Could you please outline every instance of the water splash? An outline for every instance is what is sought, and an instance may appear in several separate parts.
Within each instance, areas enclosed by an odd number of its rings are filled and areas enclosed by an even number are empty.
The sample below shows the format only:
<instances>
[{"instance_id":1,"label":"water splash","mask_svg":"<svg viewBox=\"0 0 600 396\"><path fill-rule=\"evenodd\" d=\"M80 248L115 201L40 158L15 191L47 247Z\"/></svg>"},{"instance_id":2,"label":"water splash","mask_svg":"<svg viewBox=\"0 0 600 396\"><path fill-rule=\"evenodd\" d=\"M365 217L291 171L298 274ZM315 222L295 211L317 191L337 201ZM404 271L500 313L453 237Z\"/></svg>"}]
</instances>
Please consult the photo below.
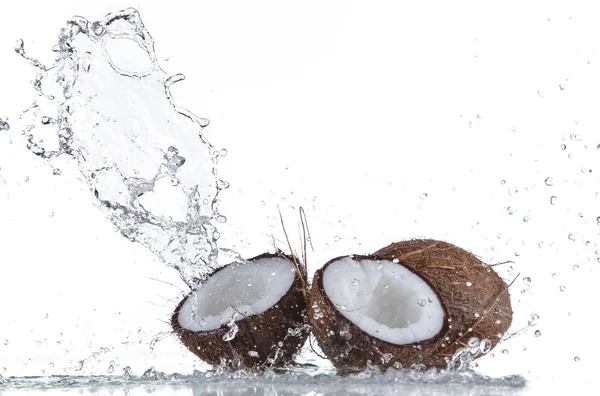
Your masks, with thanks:
<instances>
[{"instance_id":1,"label":"water splash","mask_svg":"<svg viewBox=\"0 0 600 396\"><path fill-rule=\"evenodd\" d=\"M36 120L42 127L57 130L54 145L46 138L43 146L34 140L34 134L27 135L27 147L33 153L51 162L66 156L75 159L93 195L95 204L125 237L148 248L165 263L177 269L186 283L193 288L212 270L228 263L242 260L234 251L217 247L218 232L215 224L227 221L218 211L220 191L228 187L217 175L217 160L226 152L215 150L202 133L209 122L176 105L170 93L171 85L184 79L183 75L168 76L160 67L154 49L154 41L134 8L107 15L102 21L91 22L81 17L73 17L61 31L58 42L52 49L56 54L54 65L47 66L27 55L23 41L17 40L15 51L38 71L33 85L40 97L36 102Z\"/></svg>"}]
</instances>

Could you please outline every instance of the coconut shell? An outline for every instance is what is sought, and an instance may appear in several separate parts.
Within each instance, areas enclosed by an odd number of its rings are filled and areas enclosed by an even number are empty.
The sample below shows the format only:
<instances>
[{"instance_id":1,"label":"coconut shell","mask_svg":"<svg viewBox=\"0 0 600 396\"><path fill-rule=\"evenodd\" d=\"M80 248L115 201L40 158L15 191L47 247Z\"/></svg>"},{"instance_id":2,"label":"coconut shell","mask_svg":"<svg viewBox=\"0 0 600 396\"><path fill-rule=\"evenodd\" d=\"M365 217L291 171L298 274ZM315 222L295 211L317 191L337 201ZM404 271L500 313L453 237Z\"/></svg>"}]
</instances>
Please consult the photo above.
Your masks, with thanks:
<instances>
[{"instance_id":1,"label":"coconut shell","mask_svg":"<svg viewBox=\"0 0 600 396\"><path fill-rule=\"evenodd\" d=\"M212 365L223 365L232 370L245 368L250 369L276 368L291 364L294 357L304 343L309 333L306 316L307 303L304 290L305 280L305 274L296 272L295 278L289 290L277 303L263 313L248 316L235 322L238 328L236 335L231 341L222 340L230 329L226 324L215 330L203 331L193 331L182 328L178 320L179 312L184 303L193 293L188 294L178 305L171 318L171 325L174 332L188 349L202 360ZM267 258L284 257L293 262L293 258L278 254L267 253L250 259L250 261ZM223 268L210 275L211 276Z\"/></svg>"},{"instance_id":2,"label":"coconut shell","mask_svg":"<svg viewBox=\"0 0 600 396\"><path fill-rule=\"evenodd\" d=\"M333 262L341 258L333 259L315 273L309 299L308 317L314 334L323 352L341 372L363 371L370 364L384 370L390 367L446 367L446 358L451 358L459 348L465 347L469 338L473 337L490 339L493 349L512 323L512 309L507 285L490 267L485 265L473 254L449 243L432 240L411 240L392 244L369 256L350 256L357 260L368 259L394 261L413 272L427 283L437 295L445 314L443 329L429 339L411 344L396 345L369 335L342 315L325 293L322 279L324 270Z\"/></svg>"}]
</instances>

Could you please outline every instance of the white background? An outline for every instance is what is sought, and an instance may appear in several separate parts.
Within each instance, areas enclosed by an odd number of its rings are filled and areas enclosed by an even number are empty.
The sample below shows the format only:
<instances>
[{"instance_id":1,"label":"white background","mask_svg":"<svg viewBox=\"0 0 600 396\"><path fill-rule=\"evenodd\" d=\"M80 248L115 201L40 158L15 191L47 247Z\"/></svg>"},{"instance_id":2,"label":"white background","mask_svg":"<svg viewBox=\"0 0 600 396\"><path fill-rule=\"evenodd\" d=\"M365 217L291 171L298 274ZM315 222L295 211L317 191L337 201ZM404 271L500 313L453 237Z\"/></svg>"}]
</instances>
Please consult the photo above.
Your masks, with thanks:
<instances>
[{"instance_id":1,"label":"white background","mask_svg":"<svg viewBox=\"0 0 600 396\"><path fill-rule=\"evenodd\" d=\"M0 3L0 116L16 126L19 113L35 99L30 83L35 71L13 52L14 40L23 37L29 54L49 64L59 30L73 14L97 21L109 12L134 6L154 38L162 67L170 74L183 73L188 78L172 88L177 103L212 122L205 132L213 145L229 150L218 169L232 187L222 193L221 212L228 217L221 242L249 258L270 248L271 234L282 240L277 211L279 205L296 242L298 206L306 208L315 250L308 263L313 271L331 258L350 253L370 253L394 240L416 237L442 238L472 251L489 263L514 260L515 264L496 267L507 282L521 274L511 289L515 314L514 331L526 326L531 312L541 316L537 326L502 345L481 362L481 371L492 375L521 374L531 379L564 379L592 371L599 349L595 339L600 230L596 219L600 214L600 117L600 25L591 2L450 2L310 1L132 2L26 1ZM64 165L61 177L24 149L25 140L16 129L0 133L0 372L4 377L71 372L85 359L83 374L105 373L111 360L140 374L151 366L168 371L190 372L198 363L169 336L150 353L147 343L158 333L169 330L166 323L183 286L174 270L164 267L149 252L118 235L95 207L73 163ZM525 288L522 277L531 277L531 288ZM104 347L109 349L95 359L90 356Z\"/></svg>"}]
</instances>

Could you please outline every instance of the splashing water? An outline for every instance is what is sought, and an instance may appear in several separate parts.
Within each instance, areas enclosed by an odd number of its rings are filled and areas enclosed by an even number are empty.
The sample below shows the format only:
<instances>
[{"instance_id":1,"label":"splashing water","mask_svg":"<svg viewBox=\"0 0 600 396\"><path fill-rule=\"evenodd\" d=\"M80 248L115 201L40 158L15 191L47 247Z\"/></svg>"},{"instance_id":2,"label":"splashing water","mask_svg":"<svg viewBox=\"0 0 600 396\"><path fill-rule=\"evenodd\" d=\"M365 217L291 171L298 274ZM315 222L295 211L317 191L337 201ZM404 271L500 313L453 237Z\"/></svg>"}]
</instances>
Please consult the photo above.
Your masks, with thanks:
<instances>
[{"instance_id":1,"label":"splashing water","mask_svg":"<svg viewBox=\"0 0 600 396\"><path fill-rule=\"evenodd\" d=\"M184 79L183 75L167 76L158 64L152 38L134 8L108 15L100 22L91 22L81 17L73 17L61 31L58 43L53 47L56 57L53 65L47 66L26 54L23 40L18 40L14 50L36 68L38 73L33 85L40 97L34 104L41 126L57 129L56 147L36 143L32 134L27 136L29 151L51 162L66 155L75 159L94 196L96 205L124 236L147 247L164 262L178 270L183 280L192 288L212 270L228 263L242 260L234 251L217 247L218 233L215 224L226 220L218 211L220 191L228 185L217 176L218 157L225 155L208 142L202 132L209 122L175 105L170 93L170 85ZM8 129L8 124L1 122L0 129Z\"/></svg>"}]
</instances>

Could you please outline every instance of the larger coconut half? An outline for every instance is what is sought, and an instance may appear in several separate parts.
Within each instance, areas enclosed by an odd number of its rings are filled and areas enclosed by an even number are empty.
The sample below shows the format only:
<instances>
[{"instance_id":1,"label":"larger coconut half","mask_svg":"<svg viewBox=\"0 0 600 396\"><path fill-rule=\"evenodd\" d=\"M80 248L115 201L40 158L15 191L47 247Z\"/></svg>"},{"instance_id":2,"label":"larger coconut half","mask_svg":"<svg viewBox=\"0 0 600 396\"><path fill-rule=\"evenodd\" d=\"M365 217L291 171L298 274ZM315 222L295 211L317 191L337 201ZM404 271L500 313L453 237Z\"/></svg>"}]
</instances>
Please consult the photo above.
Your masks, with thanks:
<instances>
[{"instance_id":1,"label":"larger coconut half","mask_svg":"<svg viewBox=\"0 0 600 396\"><path fill-rule=\"evenodd\" d=\"M202 285L185 297L177 307L171 319L172 328L187 348L203 360L214 365L224 365L232 369L278 367L288 364L303 344L308 334L306 322L306 299L304 289L304 274L295 266L293 258L277 254L264 254L242 263L229 265L214 272Z\"/></svg>"},{"instance_id":2,"label":"larger coconut half","mask_svg":"<svg viewBox=\"0 0 600 396\"><path fill-rule=\"evenodd\" d=\"M446 358L451 358L458 348L465 346L469 337L488 338L493 348L511 324L512 312L506 283L492 270L467 251L445 242L430 240L412 240L393 244L369 256L349 256L333 259L315 274L309 300L309 319L319 346L336 367L344 372L364 370L369 364L385 369L423 365L427 367L446 367Z\"/></svg>"}]
</instances>

